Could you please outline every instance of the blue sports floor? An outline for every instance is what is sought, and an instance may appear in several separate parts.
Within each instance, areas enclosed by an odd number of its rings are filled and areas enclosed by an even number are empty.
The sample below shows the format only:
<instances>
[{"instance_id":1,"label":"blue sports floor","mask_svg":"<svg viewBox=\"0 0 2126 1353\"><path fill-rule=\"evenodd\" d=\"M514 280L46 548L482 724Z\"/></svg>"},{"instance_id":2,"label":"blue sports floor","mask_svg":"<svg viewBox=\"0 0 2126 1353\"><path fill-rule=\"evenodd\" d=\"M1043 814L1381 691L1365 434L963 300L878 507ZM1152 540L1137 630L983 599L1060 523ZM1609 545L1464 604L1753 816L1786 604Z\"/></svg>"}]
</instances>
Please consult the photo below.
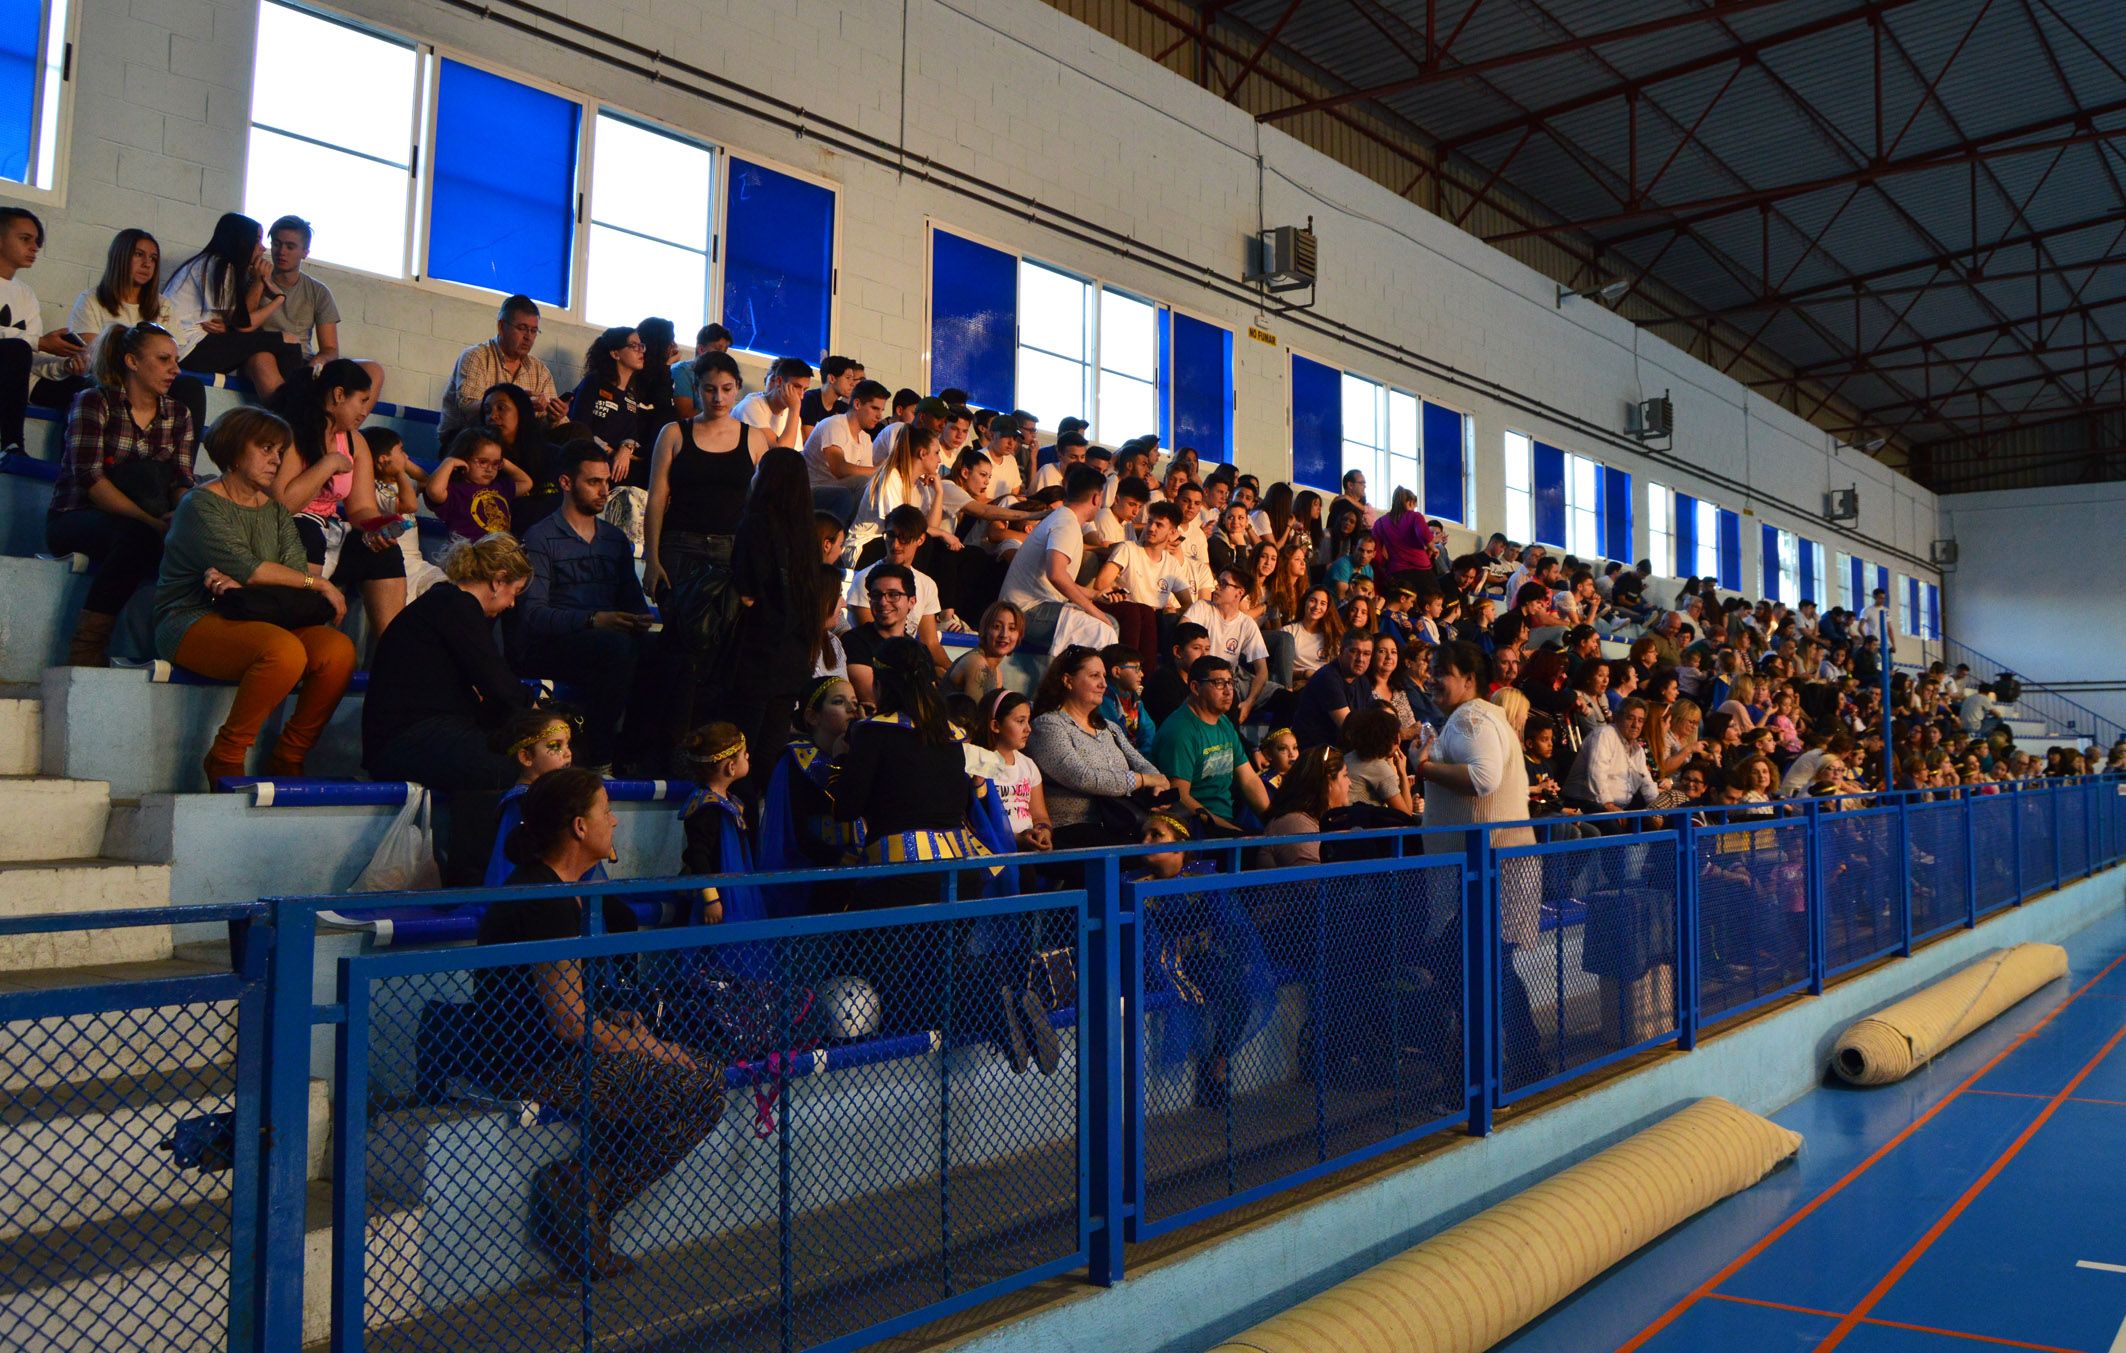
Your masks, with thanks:
<instances>
[{"instance_id":1,"label":"blue sports floor","mask_svg":"<svg viewBox=\"0 0 2126 1353\"><path fill-rule=\"evenodd\" d=\"M1821 1087L1774 1116L1806 1138L1800 1157L1612 1270L1502 1347L1517 1353L1780 1353L1837 1349L1850 1353L1982 1353L1986 1348L2126 1353L2126 1040L2126 916L2114 914L2069 937L2070 977L2039 992L1902 1084L1874 1089Z\"/></svg>"}]
</instances>

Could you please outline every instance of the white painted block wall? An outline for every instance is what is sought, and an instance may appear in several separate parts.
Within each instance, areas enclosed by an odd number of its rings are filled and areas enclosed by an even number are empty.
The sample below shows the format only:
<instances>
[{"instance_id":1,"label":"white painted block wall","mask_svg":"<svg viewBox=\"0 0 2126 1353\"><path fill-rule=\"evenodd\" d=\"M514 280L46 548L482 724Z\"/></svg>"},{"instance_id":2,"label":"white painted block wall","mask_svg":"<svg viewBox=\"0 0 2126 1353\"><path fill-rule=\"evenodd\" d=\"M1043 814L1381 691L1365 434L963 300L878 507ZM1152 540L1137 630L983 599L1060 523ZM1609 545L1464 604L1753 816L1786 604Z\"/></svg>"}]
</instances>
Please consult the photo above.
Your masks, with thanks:
<instances>
[{"instance_id":1,"label":"white painted block wall","mask_svg":"<svg viewBox=\"0 0 2126 1353\"><path fill-rule=\"evenodd\" d=\"M926 386L927 219L997 241L1229 325L1236 331L1237 439L1242 466L1274 478L1289 472L1288 350L1294 348L1476 414L1475 517L1485 531L1503 525L1502 436L1509 427L1632 470L1637 488L1638 554L1646 550L1645 484L1651 479L1744 512L1744 589L1759 591L1757 528L1764 520L1933 581L1924 559L1937 522L1933 495L1717 373L1589 301L1556 308L1551 281L1037 0L620 0L539 2L595 29L571 38L610 51L614 38L715 73L736 108L640 78L465 9L425 0L342 0L346 16L573 89L596 91L618 108L840 184L842 221L835 349L858 355L888 383ZM60 204L45 207L52 246L31 276L54 322L98 266L111 231L130 224L154 230L173 265L203 240L218 212L241 205L255 0L82 0L71 147ZM390 367L388 398L432 407L459 348L491 332L492 298L321 267L343 309L342 346ZM1264 312L1236 285L1257 220L1294 224L1313 217L1324 271L1317 307L1301 315ZM1671 390L1679 431L1674 453L1651 459L1620 435L1627 403ZM567 381L590 329L549 316L541 352ZM1817 517L1826 490L1859 485L1862 515L1853 536L1839 536ZM826 120L905 153L905 167L859 157ZM360 91L335 89L322 71L320 94L359 115ZM972 198L947 183L992 185L998 192ZM1277 335L1275 347L1248 339L1250 322ZM1038 199L1034 211L1002 202L1005 192ZM1150 249L1179 261L1163 269L1140 256ZM496 15L528 13L503 0Z\"/></svg>"}]
</instances>

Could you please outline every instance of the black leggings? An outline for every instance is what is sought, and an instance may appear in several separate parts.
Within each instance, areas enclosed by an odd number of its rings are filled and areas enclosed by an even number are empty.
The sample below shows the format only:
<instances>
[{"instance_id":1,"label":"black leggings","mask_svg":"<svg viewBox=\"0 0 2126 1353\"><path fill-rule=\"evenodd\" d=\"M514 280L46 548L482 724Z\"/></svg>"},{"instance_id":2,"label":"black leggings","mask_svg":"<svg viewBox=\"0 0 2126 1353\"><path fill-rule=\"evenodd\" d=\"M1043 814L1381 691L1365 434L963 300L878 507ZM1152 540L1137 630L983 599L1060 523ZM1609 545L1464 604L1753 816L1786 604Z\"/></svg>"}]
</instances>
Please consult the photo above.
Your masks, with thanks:
<instances>
[{"instance_id":1,"label":"black leggings","mask_svg":"<svg viewBox=\"0 0 2126 1353\"><path fill-rule=\"evenodd\" d=\"M83 608L87 612L115 616L138 589L156 577L163 552L164 533L144 523L112 514L94 506L60 512L47 517L47 546L54 555L81 553L97 564Z\"/></svg>"},{"instance_id":2,"label":"black leggings","mask_svg":"<svg viewBox=\"0 0 2126 1353\"><path fill-rule=\"evenodd\" d=\"M273 357L284 379L291 377L297 369L305 365L299 344L286 342L281 334L274 331L256 330L248 332L228 331L206 334L180 360L180 368L186 371L225 374L238 371L253 355L265 355Z\"/></svg>"},{"instance_id":3,"label":"black leggings","mask_svg":"<svg viewBox=\"0 0 2126 1353\"><path fill-rule=\"evenodd\" d=\"M45 408L66 409L76 395L93 384L86 376L72 376L59 380L32 377L35 348L26 340L11 338L0 341L0 448L20 447L24 444L27 410L32 403Z\"/></svg>"}]
</instances>

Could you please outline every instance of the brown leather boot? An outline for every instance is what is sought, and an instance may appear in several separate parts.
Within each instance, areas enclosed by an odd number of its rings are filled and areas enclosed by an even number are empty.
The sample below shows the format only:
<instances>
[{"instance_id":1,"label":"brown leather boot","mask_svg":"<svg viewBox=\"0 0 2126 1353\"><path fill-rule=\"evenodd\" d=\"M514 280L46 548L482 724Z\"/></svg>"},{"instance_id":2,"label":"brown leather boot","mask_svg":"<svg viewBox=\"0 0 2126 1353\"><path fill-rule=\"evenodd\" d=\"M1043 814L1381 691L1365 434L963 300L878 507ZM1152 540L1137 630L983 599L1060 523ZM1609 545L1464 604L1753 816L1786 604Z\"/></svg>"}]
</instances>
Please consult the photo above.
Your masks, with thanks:
<instances>
[{"instance_id":1,"label":"brown leather boot","mask_svg":"<svg viewBox=\"0 0 2126 1353\"><path fill-rule=\"evenodd\" d=\"M108 651L117 616L84 610L79 615L77 626L70 643L67 662L69 666L103 668L108 666Z\"/></svg>"}]
</instances>

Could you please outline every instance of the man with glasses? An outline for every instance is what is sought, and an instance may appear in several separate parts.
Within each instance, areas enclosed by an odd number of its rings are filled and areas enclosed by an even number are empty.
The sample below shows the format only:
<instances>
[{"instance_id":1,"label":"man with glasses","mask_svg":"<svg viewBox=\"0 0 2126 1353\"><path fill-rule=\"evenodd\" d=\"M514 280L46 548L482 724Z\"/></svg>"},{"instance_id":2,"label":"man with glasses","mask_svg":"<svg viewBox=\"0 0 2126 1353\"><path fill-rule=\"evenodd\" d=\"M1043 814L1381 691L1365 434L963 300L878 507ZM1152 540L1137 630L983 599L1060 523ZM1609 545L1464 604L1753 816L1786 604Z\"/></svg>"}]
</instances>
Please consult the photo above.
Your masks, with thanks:
<instances>
[{"instance_id":1,"label":"man with glasses","mask_svg":"<svg viewBox=\"0 0 2126 1353\"><path fill-rule=\"evenodd\" d=\"M1233 666L1221 657L1209 655L1197 659L1189 669L1190 695L1186 704L1158 728L1149 758L1171 782L1182 808L1207 818L1212 830L1238 835L1236 794L1261 818L1268 814L1268 791L1253 768L1229 714L1235 706L1236 684Z\"/></svg>"},{"instance_id":2,"label":"man with glasses","mask_svg":"<svg viewBox=\"0 0 2126 1353\"><path fill-rule=\"evenodd\" d=\"M500 384L514 384L526 391L536 412L549 425L562 423L568 418L568 401L559 395L550 369L530 351L541 332L538 305L522 294L507 297L497 313L497 337L464 350L458 358L443 396L438 443L447 446L457 432L480 423L482 398L490 387Z\"/></svg>"},{"instance_id":3,"label":"man with glasses","mask_svg":"<svg viewBox=\"0 0 2126 1353\"><path fill-rule=\"evenodd\" d=\"M914 572L904 564L887 561L872 566L864 581L871 619L845 632L841 637L848 677L860 703L867 711L875 706L874 664L877 651L890 639L908 636L908 626L917 596Z\"/></svg>"},{"instance_id":4,"label":"man with glasses","mask_svg":"<svg viewBox=\"0 0 2126 1353\"><path fill-rule=\"evenodd\" d=\"M1219 573L1217 583L1207 598L1199 599L1182 614L1185 620L1203 626L1211 637L1211 655L1225 660L1236 672L1246 672L1247 690L1239 701L1235 721L1244 723L1270 692L1266 643L1256 622L1241 609L1246 594L1244 584L1236 572L1229 570Z\"/></svg>"}]
</instances>

